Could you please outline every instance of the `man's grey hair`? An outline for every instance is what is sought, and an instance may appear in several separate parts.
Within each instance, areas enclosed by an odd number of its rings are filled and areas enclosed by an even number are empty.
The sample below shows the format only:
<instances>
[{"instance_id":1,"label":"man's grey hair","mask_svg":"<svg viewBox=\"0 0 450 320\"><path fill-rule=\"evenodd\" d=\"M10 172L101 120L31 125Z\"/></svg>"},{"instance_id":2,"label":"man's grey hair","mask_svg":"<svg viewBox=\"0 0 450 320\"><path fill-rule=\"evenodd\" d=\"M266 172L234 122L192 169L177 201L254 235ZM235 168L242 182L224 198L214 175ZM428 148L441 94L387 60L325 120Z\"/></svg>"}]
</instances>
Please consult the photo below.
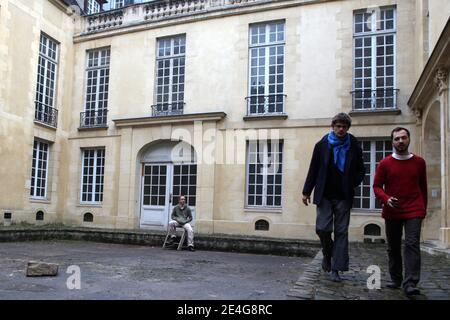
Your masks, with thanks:
<instances>
[{"instance_id":1,"label":"man's grey hair","mask_svg":"<svg viewBox=\"0 0 450 320\"><path fill-rule=\"evenodd\" d=\"M333 117L332 120L331 125L333 126L338 122L346 124L348 127L349 128L351 127L351 123L352 121L349 115L345 113L339 113Z\"/></svg>"}]
</instances>

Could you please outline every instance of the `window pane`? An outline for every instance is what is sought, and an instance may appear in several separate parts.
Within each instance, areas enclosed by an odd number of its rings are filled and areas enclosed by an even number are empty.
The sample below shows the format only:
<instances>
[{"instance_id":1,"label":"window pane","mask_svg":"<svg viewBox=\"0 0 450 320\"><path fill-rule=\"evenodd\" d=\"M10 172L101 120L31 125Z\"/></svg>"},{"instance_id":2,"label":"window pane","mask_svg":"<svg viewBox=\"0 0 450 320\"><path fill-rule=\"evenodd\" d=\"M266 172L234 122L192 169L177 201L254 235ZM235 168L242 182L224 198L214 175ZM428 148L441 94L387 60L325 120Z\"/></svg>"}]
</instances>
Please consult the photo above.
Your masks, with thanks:
<instances>
[{"instance_id":1,"label":"window pane","mask_svg":"<svg viewBox=\"0 0 450 320\"><path fill-rule=\"evenodd\" d=\"M40 141L35 140L33 147L32 167L31 174L31 181L30 196L35 197L42 198L46 198L47 175L49 146L48 144Z\"/></svg>"},{"instance_id":2,"label":"window pane","mask_svg":"<svg viewBox=\"0 0 450 320\"><path fill-rule=\"evenodd\" d=\"M394 91L385 89L394 89L395 68L394 64L395 58L394 54L395 50L395 8L383 8L380 10L376 10L368 12L356 12L354 15L354 42L353 93L353 109L383 109L396 108L396 104L394 95Z\"/></svg>"},{"instance_id":3,"label":"window pane","mask_svg":"<svg viewBox=\"0 0 450 320\"><path fill-rule=\"evenodd\" d=\"M254 206L281 206L282 184L282 163L283 141L269 141L249 141L247 149L247 205Z\"/></svg>"},{"instance_id":4,"label":"window pane","mask_svg":"<svg viewBox=\"0 0 450 320\"><path fill-rule=\"evenodd\" d=\"M254 25L250 26L249 63L251 67L249 75L249 96L247 99L247 114L284 113L284 107L284 43L285 22L278 22L276 23L270 23Z\"/></svg>"},{"instance_id":5,"label":"window pane","mask_svg":"<svg viewBox=\"0 0 450 320\"><path fill-rule=\"evenodd\" d=\"M105 149L84 149L83 152L83 174L82 179L83 183L81 187L81 201L103 202L104 177Z\"/></svg>"},{"instance_id":6,"label":"window pane","mask_svg":"<svg viewBox=\"0 0 450 320\"><path fill-rule=\"evenodd\" d=\"M362 183L355 190L354 208L359 209L373 209L371 210L382 208L377 206L375 197L372 186L377 164L384 158L392 153L389 139L384 139L382 140L364 140L360 141L363 152L363 156L366 173Z\"/></svg>"}]
</instances>

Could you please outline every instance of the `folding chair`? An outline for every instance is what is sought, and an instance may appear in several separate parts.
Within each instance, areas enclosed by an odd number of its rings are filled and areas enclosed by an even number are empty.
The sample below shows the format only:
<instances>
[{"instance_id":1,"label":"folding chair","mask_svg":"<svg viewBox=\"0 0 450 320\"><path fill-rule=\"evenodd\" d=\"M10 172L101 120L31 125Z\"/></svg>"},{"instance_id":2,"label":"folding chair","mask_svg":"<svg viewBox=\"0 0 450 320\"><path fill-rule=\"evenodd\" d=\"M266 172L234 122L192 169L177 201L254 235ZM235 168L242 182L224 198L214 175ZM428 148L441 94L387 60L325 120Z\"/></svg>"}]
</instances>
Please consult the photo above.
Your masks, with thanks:
<instances>
[{"instance_id":1,"label":"folding chair","mask_svg":"<svg viewBox=\"0 0 450 320\"><path fill-rule=\"evenodd\" d=\"M180 241L179 241L178 245L177 250L182 250L182 247L184 243L186 235L186 231L184 228L180 227L176 227L176 232L182 232ZM163 249L166 248L167 242L170 236L170 230L168 226L167 232L164 243L163 244ZM176 233L175 234L176 236Z\"/></svg>"}]
</instances>

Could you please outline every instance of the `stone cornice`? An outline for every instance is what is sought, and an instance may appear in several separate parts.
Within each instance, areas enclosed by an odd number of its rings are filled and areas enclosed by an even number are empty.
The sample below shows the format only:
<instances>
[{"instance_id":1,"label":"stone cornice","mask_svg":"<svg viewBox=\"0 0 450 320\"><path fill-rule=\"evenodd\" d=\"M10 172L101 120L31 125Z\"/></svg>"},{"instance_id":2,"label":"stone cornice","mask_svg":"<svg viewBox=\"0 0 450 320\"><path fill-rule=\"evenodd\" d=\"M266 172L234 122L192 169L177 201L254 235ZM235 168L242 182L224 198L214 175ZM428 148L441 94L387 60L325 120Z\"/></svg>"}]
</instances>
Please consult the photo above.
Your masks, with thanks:
<instances>
[{"instance_id":1,"label":"stone cornice","mask_svg":"<svg viewBox=\"0 0 450 320\"><path fill-rule=\"evenodd\" d=\"M229 16L261 12L269 10L289 8L304 5L328 2L333 2L339 0L216 0L223 5L213 5L214 0L184 0L179 3L189 3L189 5L178 8L169 1L162 1L165 7L158 7L159 2L155 3L146 3L129 6L123 8L82 17L83 25L79 34L75 35L74 40L75 43L93 40L123 34L176 25Z\"/></svg>"},{"instance_id":2,"label":"stone cornice","mask_svg":"<svg viewBox=\"0 0 450 320\"><path fill-rule=\"evenodd\" d=\"M444 90L448 90L448 71L450 68L450 19L449 19L420 77L408 101L408 105L417 116L420 117L423 109L430 97L436 93L440 95Z\"/></svg>"},{"instance_id":3,"label":"stone cornice","mask_svg":"<svg viewBox=\"0 0 450 320\"><path fill-rule=\"evenodd\" d=\"M113 119L113 121L117 127L125 127L146 126L150 126L166 124L192 123L196 121L219 121L226 117L226 113L222 112L209 112L205 113L196 113L177 115L166 116L148 117L141 117L119 118Z\"/></svg>"},{"instance_id":4,"label":"stone cornice","mask_svg":"<svg viewBox=\"0 0 450 320\"><path fill-rule=\"evenodd\" d=\"M63 1L59 0L47 0L54 5L59 9L64 12L68 13L67 9L68 5Z\"/></svg>"}]
</instances>

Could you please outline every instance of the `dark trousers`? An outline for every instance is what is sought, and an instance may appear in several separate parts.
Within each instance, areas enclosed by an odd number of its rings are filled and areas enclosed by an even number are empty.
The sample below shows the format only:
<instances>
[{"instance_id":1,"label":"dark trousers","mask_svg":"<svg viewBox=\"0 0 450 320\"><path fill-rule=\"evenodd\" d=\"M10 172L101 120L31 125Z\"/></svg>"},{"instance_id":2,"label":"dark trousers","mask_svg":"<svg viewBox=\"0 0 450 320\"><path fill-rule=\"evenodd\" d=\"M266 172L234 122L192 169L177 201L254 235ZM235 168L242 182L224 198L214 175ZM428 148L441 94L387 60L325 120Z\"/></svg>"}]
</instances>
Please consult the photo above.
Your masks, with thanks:
<instances>
[{"instance_id":1,"label":"dark trousers","mask_svg":"<svg viewBox=\"0 0 450 320\"><path fill-rule=\"evenodd\" d=\"M348 271L349 267L348 240L348 229L349 225L351 204L347 201L343 200L330 200L324 197L321 202L317 207L316 232L320 239L322 247L323 256L327 259L331 259L331 269L337 271ZM334 226L334 241L332 238L333 228Z\"/></svg>"},{"instance_id":2,"label":"dark trousers","mask_svg":"<svg viewBox=\"0 0 450 320\"><path fill-rule=\"evenodd\" d=\"M415 219L393 220L385 219L386 234L388 245L389 270L392 281L398 283L402 283L403 287L411 285L416 286L420 279L421 260L420 247L420 237L422 218L413 218ZM404 256L405 278L403 279L402 255L401 248L403 227L405 231Z\"/></svg>"}]
</instances>

